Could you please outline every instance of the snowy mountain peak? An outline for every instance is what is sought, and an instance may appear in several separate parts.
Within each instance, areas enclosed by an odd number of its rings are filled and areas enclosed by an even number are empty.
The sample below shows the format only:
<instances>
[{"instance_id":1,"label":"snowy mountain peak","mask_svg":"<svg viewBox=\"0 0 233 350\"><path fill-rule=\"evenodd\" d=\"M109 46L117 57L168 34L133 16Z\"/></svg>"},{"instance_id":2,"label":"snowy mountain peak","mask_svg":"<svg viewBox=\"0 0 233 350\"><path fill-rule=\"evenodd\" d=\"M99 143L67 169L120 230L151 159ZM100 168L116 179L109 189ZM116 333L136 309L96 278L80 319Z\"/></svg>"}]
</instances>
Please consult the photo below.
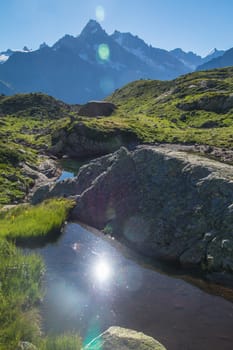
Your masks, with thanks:
<instances>
[{"instance_id":1,"label":"snowy mountain peak","mask_svg":"<svg viewBox=\"0 0 233 350\"><path fill-rule=\"evenodd\" d=\"M207 57L214 54L218 51L216 48L214 48L210 50L206 57Z\"/></svg>"}]
</instances>

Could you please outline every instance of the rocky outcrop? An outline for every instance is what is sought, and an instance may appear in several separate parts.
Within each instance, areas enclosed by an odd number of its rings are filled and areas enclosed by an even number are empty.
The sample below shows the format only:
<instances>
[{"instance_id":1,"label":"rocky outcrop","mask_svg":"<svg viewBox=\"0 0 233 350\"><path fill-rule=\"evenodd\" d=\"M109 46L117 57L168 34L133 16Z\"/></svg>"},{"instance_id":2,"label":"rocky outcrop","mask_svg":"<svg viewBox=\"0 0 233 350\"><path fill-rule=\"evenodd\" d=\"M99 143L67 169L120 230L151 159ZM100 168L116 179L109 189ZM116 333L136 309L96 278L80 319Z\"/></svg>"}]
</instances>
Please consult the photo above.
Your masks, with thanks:
<instances>
[{"instance_id":1,"label":"rocky outcrop","mask_svg":"<svg viewBox=\"0 0 233 350\"><path fill-rule=\"evenodd\" d=\"M233 95L219 94L214 93L216 94L205 96L191 102L186 102L178 103L176 107L184 111L203 110L218 113L225 113L229 112L229 110L233 108Z\"/></svg>"},{"instance_id":2,"label":"rocky outcrop","mask_svg":"<svg viewBox=\"0 0 233 350\"><path fill-rule=\"evenodd\" d=\"M33 187L31 188L27 194L27 195L26 199L31 198L33 197L35 193L40 193L45 187L46 189L46 193L48 188L54 184L54 182L57 178L61 172L61 171L58 166L56 161L43 156L41 159L40 163L38 166L34 166L27 164L24 163L20 166L22 166L22 174L32 179L33 183Z\"/></svg>"},{"instance_id":3,"label":"rocky outcrop","mask_svg":"<svg viewBox=\"0 0 233 350\"><path fill-rule=\"evenodd\" d=\"M78 114L81 116L93 117L102 116L109 116L113 113L116 108L116 107L113 103L101 101L92 101L83 105L80 109Z\"/></svg>"},{"instance_id":4,"label":"rocky outcrop","mask_svg":"<svg viewBox=\"0 0 233 350\"><path fill-rule=\"evenodd\" d=\"M165 147L142 146L131 152L123 148L110 155L99 158L82 167L77 177L51 187L46 195L50 196L57 195L76 196L77 203L72 213L72 217L93 226L122 240L135 249L147 256L154 258L178 263L185 267L193 267L206 272L228 274L233 283L233 167L192 154L170 149Z\"/></svg>"},{"instance_id":5,"label":"rocky outcrop","mask_svg":"<svg viewBox=\"0 0 233 350\"><path fill-rule=\"evenodd\" d=\"M196 267L201 270L233 272L233 167L190 154L153 147L142 147L131 153L124 148L110 156L112 163L107 163L106 158L93 161L89 167L82 169L82 185L85 189L77 199L77 204L73 212L73 217L110 233L125 240L134 248L146 255L165 260L179 262L182 266ZM92 174L93 168L93 177L85 178L85 174ZM97 166L99 170L94 176Z\"/></svg>"},{"instance_id":6,"label":"rocky outcrop","mask_svg":"<svg viewBox=\"0 0 233 350\"><path fill-rule=\"evenodd\" d=\"M165 347L153 338L144 334L143 333L128 329L119 327L110 327L109 329L93 340L86 346L85 346L84 350L166 350Z\"/></svg>"},{"instance_id":7,"label":"rocky outcrop","mask_svg":"<svg viewBox=\"0 0 233 350\"><path fill-rule=\"evenodd\" d=\"M97 129L91 128L87 126L81 122L77 122L67 128L61 129L54 134L52 138L52 143L51 152L57 156L60 156L65 154L70 157L81 158L97 156L107 154L115 151L122 146L134 145L138 143L137 137L131 132L127 130L114 129L112 130L104 131Z\"/></svg>"}]
</instances>

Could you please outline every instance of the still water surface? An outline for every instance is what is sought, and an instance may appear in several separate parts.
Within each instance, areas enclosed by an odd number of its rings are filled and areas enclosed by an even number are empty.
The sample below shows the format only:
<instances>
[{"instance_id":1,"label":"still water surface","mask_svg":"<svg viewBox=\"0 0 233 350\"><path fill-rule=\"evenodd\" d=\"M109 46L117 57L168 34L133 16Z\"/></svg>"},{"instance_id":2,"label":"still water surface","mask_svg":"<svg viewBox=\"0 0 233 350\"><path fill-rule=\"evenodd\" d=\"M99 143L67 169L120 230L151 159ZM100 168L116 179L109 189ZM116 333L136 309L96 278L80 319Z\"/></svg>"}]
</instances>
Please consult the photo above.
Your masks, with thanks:
<instances>
[{"instance_id":1,"label":"still water surface","mask_svg":"<svg viewBox=\"0 0 233 350\"><path fill-rule=\"evenodd\" d=\"M152 269L141 265L132 258L131 253L118 243L112 244L111 239L107 240L75 223L70 223L65 226L65 231L57 243L48 245L38 250L44 257L47 265L46 282L46 296L42 308L42 312L44 319L44 327L47 332L63 332L69 330L78 331L86 342L110 326L115 325L126 327L141 331L158 339L170 350L233 350L233 304L223 298L211 295L180 279L162 274Z\"/></svg>"}]
</instances>

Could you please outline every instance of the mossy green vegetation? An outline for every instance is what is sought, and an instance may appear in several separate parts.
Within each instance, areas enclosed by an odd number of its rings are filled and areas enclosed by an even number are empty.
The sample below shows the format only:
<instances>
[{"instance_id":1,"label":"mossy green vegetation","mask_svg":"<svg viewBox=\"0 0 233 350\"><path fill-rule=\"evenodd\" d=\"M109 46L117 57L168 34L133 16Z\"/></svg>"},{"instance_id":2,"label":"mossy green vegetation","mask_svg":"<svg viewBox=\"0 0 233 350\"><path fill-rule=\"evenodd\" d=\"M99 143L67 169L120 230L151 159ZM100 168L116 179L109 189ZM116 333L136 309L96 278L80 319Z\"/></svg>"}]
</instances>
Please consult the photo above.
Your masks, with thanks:
<instances>
[{"instance_id":1,"label":"mossy green vegetation","mask_svg":"<svg viewBox=\"0 0 233 350\"><path fill-rule=\"evenodd\" d=\"M79 336L74 334L68 334L53 336L42 337L41 328L41 319L37 307L38 301L42 299L43 294L41 286L45 267L41 257L35 254L23 254L19 249L14 246L13 241L29 245L34 242L39 242L47 240L59 232L62 225L66 219L70 210L74 205L73 201L66 199L52 199L35 206L27 204L18 205L10 209L0 211L0 350L14 350L18 348L20 342L30 342L36 345L39 350L61 350L59 349L77 350L81 349L81 341Z\"/></svg>"},{"instance_id":2,"label":"mossy green vegetation","mask_svg":"<svg viewBox=\"0 0 233 350\"><path fill-rule=\"evenodd\" d=\"M40 345L39 350L79 350L82 348L82 344L80 336L76 334L72 333L65 333L67 334L63 334L56 336L48 336L43 340L42 341Z\"/></svg>"},{"instance_id":3,"label":"mossy green vegetation","mask_svg":"<svg viewBox=\"0 0 233 350\"><path fill-rule=\"evenodd\" d=\"M14 350L18 349L21 342L29 342L37 346L37 350L77 350L81 349L81 339L78 335L72 334L68 334L53 336L42 337L41 326L41 319L37 307L38 301L40 301L44 294L41 287L45 268L42 258L35 254L24 254L10 242L4 239L0 238L0 350Z\"/></svg>"},{"instance_id":4,"label":"mossy green vegetation","mask_svg":"<svg viewBox=\"0 0 233 350\"><path fill-rule=\"evenodd\" d=\"M233 67L188 74L171 81L162 81L142 80L131 83L116 91L107 99L118 107L110 117L100 117L96 118L82 117L78 115L79 106L70 106L53 98L40 93L32 94L20 94L10 97L0 96L0 134L1 138L0 151L0 204L17 203L22 201L35 181L25 171L23 163L33 167L39 163L39 154L48 152L51 148L51 144L58 144L63 135L65 140L71 133L95 141L108 141L119 135L129 144L135 141L150 143L161 142L191 144L203 144L220 147L231 148L233 144Z\"/></svg>"},{"instance_id":5,"label":"mossy green vegetation","mask_svg":"<svg viewBox=\"0 0 233 350\"><path fill-rule=\"evenodd\" d=\"M15 350L19 342L25 340L33 342L36 342L40 334L40 320L38 312L35 308L35 304L42 297L40 285L44 270L44 265L40 257L36 255L24 255L12 244L0 238L0 350Z\"/></svg>"},{"instance_id":6,"label":"mossy green vegetation","mask_svg":"<svg viewBox=\"0 0 233 350\"><path fill-rule=\"evenodd\" d=\"M60 101L58 101L51 97L40 93L33 94L20 94L8 97L4 96L0 96L0 134L1 138L0 147L0 204L16 203L22 201L26 194L34 183L34 179L25 173L23 166L25 163L30 166L37 166L40 161L38 155L47 151L51 144L51 135L55 130L64 126L70 121L71 107Z\"/></svg>"},{"instance_id":7,"label":"mossy green vegetation","mask_svg":"<svg viewBox=\"0 0 233 350\"><path fill-rule=\"evenodd\" d=\"M0 212L0 238L6 238L9 240L15 241L18 243L23 242L24 244L29 241L29 243L46 240L49 238L53 238L54 234L60 231L62 225L67 218L70 209L74 206L74 202L65 198L59 199L53 199L47 200L40 204L33 206L26 204L19 205L8 210Z\"/></svg>"},{"instance_id":8,"label":"mossy green vegetation","mask_svg":"<svg viewBox=\"0 0 233 350\"><path fill-rule=\"evenodd\" d=\"M188 74L172 81L162 81L142 80L131 83L118 90L111 96L107 100L115 104L118 107L111 117L82 119L89 128L100 130L105 132L115 130L126 130L131 131L143 142L162 142L192 144L196 143L229 148L233 146L233 99L232 95L233 87L233 67Z\"/></svg>"},{"instance_id":9,"label":"mossy green vegetation","mask_svg":"<svg viewBox=\"0 0 233 350\"><path fill-rule=\"evenodd\" d=\"M81 339L76 335L66 334L68 335L42 337L40 316L37 305L42 296L41 282L45 268L42 260L39 256L32 254L24 255L19 249L15 247L13 242L26 245L40 244L56 238L74 203L66 199L52 199L35 206L27 204L20 204L9 209L2 208L0 212L0 350L16 350L21 342L30 342L36 345L38 350L81 349ZM34 183L34 178L27 174L24 168L25 164L34 170L40 163L40 154L48 150L51 144L51 136L53 132L69 123L72 115L71 107L44 94L22 94L9 97L0 96L0 204L18 203L24 199L25 195Z\"/></svg>"}]
</instances>

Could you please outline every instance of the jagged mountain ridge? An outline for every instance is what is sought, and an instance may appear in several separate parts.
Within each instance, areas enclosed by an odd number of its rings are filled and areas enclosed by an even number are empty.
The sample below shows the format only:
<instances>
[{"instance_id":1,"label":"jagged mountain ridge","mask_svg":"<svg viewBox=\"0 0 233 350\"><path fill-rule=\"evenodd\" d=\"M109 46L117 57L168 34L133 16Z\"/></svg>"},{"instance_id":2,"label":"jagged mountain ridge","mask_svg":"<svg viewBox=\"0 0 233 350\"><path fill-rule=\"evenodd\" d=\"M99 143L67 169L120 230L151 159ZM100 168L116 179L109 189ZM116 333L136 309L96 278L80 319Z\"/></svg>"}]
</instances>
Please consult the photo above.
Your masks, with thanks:
<instances>
[{"instance_id":1,"label":"jagged mountain ridge","mask_svg":"<svg viewBox=\"0 0 233 350\"><path fill-rule=\"evenodd\" d=\"M206 63L206 62L210 61L215 58L222 56L225 52L222 50L217 50L215 47L207 56L203 57L192 52L193 51L188 52L184 52L181 48L177 48L175 49L170 51L171 54L183 63L186 67L192 71L193 71L199 66Z\"/></svg>"},{"instance_id":2,"label":"jagged mountain ridge","mask_svg":"<svg viewBox=\"0 0 233 350\"><path fill-rule=\"evenodd\" d=\"M14 52L4 64L0 65L0 80L15 92L43 92L70 103L81 103L95 99L101 99L108 95L118 88L129 82L140 79L158 79L162 80L173 79L180 75L190 72L190 68L166 50L154 48L148 45L141 39L129 33L116 32L109 36L96 21L90 20L82 31L77 37L66 35L58 41L51 47L43 43L38 50L29 52ZM0 93L6 93L6 89L2 90L0 85Z\"/></svg>"},{"instance_id":3,"label":"jagged mountain ridge","mask_svg":"<svg viewBox=\"0 0 233 350\"><path fill-rule=\"evenodd\" d=\"M221 68L231 66L233 66L233 48L231 48L223 53L223 55L215 57L207 62L197 67L197 71L214 69L215 68Z\"/></svg>"},{"instance_id":4,"label":"jagged mountain ridge","mask_svg":"<svg viewBox=\"0 0 233 350\"><path fill-rule=\"evenodd\" d=\"M122 33L115 31L111 36L111 38L126 50L142 60L144 62L152 68L156 69L161 71L160 75L163 75L165 71L170 72L172 69L171 78L174 76L174 72L180 72L185 73L189 70L185 68L182 62L181 62L167 51L162 49L152 47L147 44L141 39L137 36L135 36L130 33ZM160 63L163 62L163 64Z\"/></svg>"},{"instance_id":5,"label":"jagged mountain ridge","mask_svg":"<svg viewBox=\"0 0 233 350\"><path fill-rule=\"evenodd\" d=\"M22 50L15 50L7 49L6 51L0 52L0 64L2 64L8 60L8 58L16 52L24 52L26 53L31 51L25 46L24 47Z\"/></svg>"}]
</instances>

